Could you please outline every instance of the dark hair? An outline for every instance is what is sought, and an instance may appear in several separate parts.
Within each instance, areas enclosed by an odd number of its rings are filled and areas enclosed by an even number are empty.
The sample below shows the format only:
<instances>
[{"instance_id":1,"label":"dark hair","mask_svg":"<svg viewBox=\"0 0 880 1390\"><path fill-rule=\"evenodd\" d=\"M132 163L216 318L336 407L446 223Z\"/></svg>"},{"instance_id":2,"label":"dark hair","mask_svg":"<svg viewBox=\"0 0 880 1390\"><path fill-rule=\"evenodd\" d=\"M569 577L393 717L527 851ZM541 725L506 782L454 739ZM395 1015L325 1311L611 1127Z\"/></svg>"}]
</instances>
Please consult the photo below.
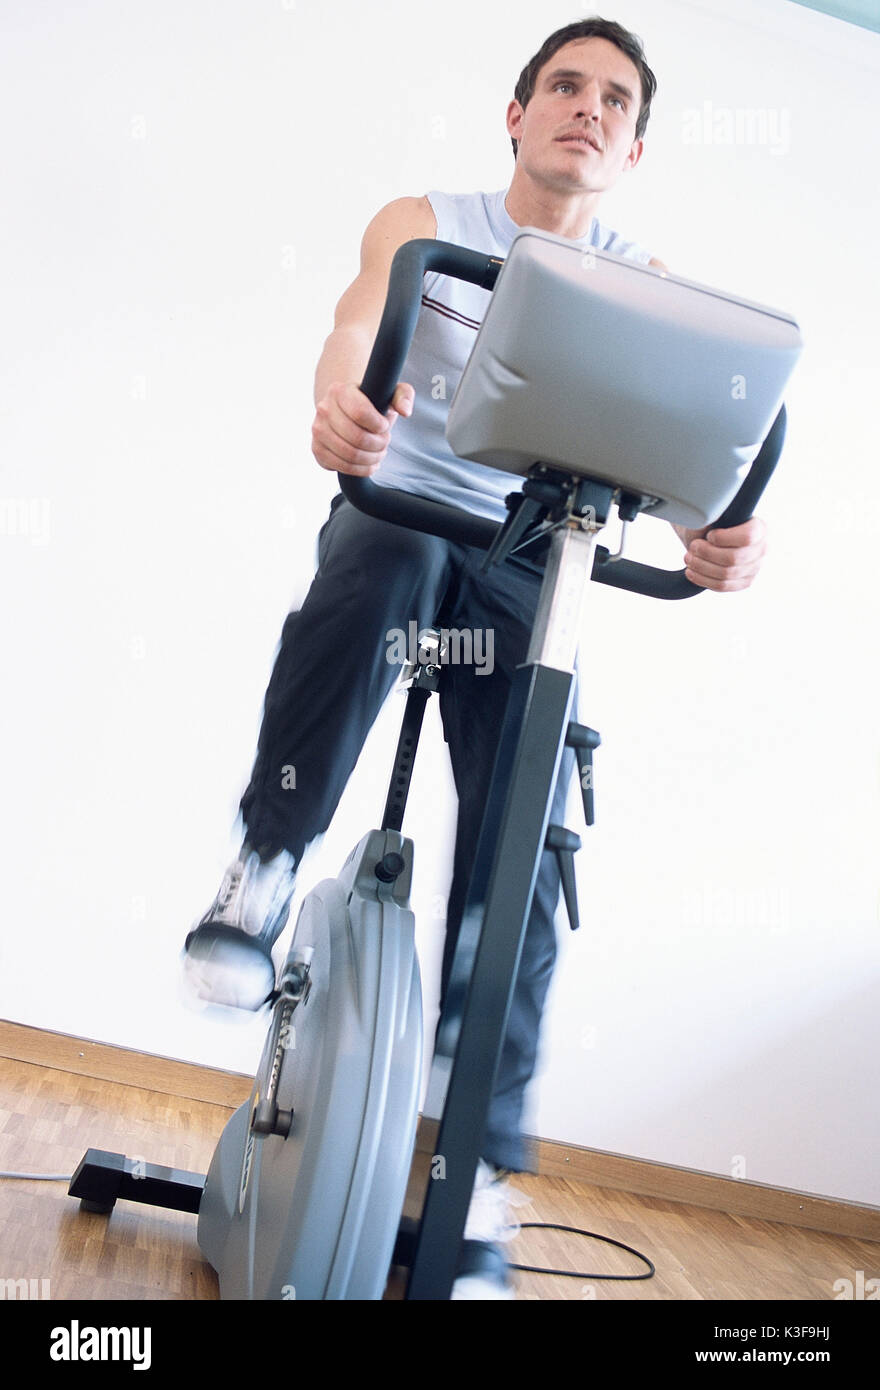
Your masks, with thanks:
<instances>
[{"instance_id":1,"label":"dark hair","mask_svg":"<svg viewBox=\"0 0 880 1390\"><path fill-rule=\"evenodd\" d=\"M657 88L656 78L647 64L641 39L615 22L596 17L586 20L576 21L552 33L520 74L514 93L515 98L524 109L533 95L539 71L562 46L573 41L595 37L603 38L617 46L633 63L639 73L642 91L641 107L636 126L636 138L642 138L647 125L652 100ZM518 140L512 139L513 151L517 154Z\"/></svg>"}]
</instances>

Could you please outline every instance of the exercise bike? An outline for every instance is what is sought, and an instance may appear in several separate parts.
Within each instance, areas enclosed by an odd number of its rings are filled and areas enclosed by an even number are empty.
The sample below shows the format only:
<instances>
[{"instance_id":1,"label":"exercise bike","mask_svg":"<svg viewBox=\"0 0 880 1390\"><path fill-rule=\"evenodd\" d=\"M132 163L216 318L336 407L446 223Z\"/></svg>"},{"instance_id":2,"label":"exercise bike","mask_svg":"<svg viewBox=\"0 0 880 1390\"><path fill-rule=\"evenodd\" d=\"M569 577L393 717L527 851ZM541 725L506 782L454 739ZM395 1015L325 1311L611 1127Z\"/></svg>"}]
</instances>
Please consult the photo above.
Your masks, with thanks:
<instances>
[{"instance_id":1,"label":"exercise bike","mask_svg":"<svg viewBox=\"0 0 880 1390\"><path fill-rule=\"evenodd\" d=\"M68 1189L90 1209L109 1211L118 1197L198 1212L198 1244L219 1275L221 1297L234 1299L381 1300L392 1266L408 1268L407 1300L446 1300L462 1267L463 1234L541 853L555 852L572 927L578 926L573 863L580 836L548 821L565 751L579 759L586 825L593 823L592 756L600 735L573 718L574 672L583 598L590 580L657 598L680 599L704 592L684 574L640 564L596 544L615 508L624 528L642 513L693 527L736 525L750 517L779 457L785 433L784 391L801 349L799 328L789 316L571 243L546 232L523 228L504 260L437 241L411 241L394 258L385 310L361 389L384 414L403 370L428 271L473 282L492 294L450 409L446 436L456 454L524 477L501 526L451 507L341 474L340 484L349 501L371 515L484 549L487 566L544 547L546 559L529 652L513 683L419 1123L423 1025L410 896L414 848L400 829L425 702L437 685L443 658L429 636L415 663L384 818L354 848L337 879L323 881L304 899L273 999L268 1035L251 1096L226 1124L206 1175L167 1170L89 1149Z\"/></svg>"}]
</instances>

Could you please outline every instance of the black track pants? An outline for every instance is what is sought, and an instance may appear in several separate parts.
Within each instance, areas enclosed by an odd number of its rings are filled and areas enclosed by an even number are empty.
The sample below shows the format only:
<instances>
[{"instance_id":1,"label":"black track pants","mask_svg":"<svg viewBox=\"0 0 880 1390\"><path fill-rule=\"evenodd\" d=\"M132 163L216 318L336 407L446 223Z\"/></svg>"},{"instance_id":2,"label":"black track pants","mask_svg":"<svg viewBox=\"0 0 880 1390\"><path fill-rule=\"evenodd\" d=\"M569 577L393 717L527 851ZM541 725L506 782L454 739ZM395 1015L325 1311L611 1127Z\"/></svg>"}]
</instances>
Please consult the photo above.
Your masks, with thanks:
<instances>
[{"instance_id":1,"label":"black track pants","mask_svg":"<svg viewBox=\"0 0 880 1390\"><path fill-rule=\"evenodd\" d=\"M473 661L445 664L440 684L440 707L459 803L453 879L449 899L442 984L445 988L466 894L513 671L525 658L541 581L533 570L509 561L480 574L484 552L362 515L339 493L318 538L318 570L301 608L287 617L266 696L257 756L240 808L251 844L288 848L298 863L308 842L327 829L374 720L401 670L389 657L388 630L441 626L474 634ZM542 858L482 1154L495 1165L520 1172L529 1166L520 1130L524 1093L535 1066L541 1016L556 954L554 917L560 891L555 857L545 852ZM562 822L567 778L561 776L551 819ZM284 785L284 767L295 768L295 791Z\"/></svg>"}]
</instances>

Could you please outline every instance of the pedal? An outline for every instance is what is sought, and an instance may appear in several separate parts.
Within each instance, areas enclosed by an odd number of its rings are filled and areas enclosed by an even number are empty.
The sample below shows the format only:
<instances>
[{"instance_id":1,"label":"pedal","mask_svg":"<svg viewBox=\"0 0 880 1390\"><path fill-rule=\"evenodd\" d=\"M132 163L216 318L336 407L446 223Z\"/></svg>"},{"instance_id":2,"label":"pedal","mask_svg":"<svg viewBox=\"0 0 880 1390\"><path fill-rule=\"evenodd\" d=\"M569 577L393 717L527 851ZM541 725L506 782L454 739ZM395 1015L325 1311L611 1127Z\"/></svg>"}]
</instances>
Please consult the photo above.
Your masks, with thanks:
<instances>
[{"instance_id":1,"label":"pedal","mask_svg":"<svg viewBox=\"0 0 880 1390\"><path fill-rule=\"evenodd\" d=\"M250 1129L256 1134L275 1135L285 1138L289 1135L294 1116L293 1111L280 1109L277 1102L278 1085L284 1058L289 1046L292 1016L298 1005L307 1001L311 988L310 971L312 948L305 948L302 958L286 961L277 992L277 1003L267 1055L272 1056L263 1094L258 1087L252 1113Z\"/></svg>"}]
</instances>

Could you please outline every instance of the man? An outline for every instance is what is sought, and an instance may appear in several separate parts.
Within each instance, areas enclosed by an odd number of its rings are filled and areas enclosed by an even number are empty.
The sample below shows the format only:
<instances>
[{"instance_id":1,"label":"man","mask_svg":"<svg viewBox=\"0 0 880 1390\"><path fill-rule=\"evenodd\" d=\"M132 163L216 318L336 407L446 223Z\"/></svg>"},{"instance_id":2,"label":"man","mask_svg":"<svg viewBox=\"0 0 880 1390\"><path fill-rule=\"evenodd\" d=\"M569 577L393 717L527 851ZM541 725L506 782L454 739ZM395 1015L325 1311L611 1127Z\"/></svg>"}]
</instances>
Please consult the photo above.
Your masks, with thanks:
<instances>
[{"instance_id":1,"label":"man","mask_svg":"<svg viewBox=\"0 0 880 1390\"><path fill-rule=\"evenodd\" d=\"M454 873L448 908L443 988L448 976L510 680L525 656L539 585L533 569L511 561L481 574L482 552L375 520L355 511L340 493L320 534L318 571L301 610L288 616L267 693L257 759L240 807L247 837L212 906L187 940L188 966L202 998L257 1009L275 983L270 951L286 921L295 870L309 841L327 828L361 747L397 673L386 658L388 630L437 625L494 632L494 669L446 666L439 699L459 801ZM574 23L552 34L522 73L506 116L516 161L507 193L402 197L380 210L363 235L360 273L342 297L316 372L312 450L321 467L437 498L501 520L504 499L522 480L457 458L444 440L445 415L490 295L485 290L436 274L425 276L423 307L402 380L384 417L358 390L383 310L391 261L397 248L411 238L436 237L504 257L519 227L529 225L662 269L662 262L597 221L601 195L638 164L656 83L637 40L616 24L596 19ZM554 916L560 889L555 861L545 853L526 937L466 1235L495 1249L504 1204L497 1173L527 1166L519 1125L524 1091L534 1067L541 1014L555 956ZM764 525L756 521L708 536L676 528L687 549L688 576L699 585L720 591L746 588L759 568L764 548ZM453 1297L510 1297L501 1258L482 1281L462 1270ZM559 820L567 788L560 784L553 819ZM295 767L295 790L284 783L283 768Z\"/></svg>"}]
</instances>

